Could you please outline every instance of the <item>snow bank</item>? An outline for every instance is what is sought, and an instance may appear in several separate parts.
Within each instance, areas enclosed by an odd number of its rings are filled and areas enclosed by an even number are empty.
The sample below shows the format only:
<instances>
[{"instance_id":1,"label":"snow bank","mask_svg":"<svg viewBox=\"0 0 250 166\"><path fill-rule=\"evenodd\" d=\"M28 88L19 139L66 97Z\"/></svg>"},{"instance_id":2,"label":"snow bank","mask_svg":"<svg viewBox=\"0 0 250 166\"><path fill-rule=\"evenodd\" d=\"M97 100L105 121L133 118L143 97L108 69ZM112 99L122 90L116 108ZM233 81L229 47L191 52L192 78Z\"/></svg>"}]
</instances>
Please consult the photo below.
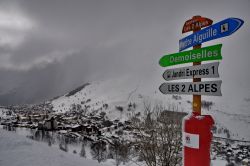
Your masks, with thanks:
<instances>
[{"instance_id":1,"label":"snow bank","mask_svg":"<svg viewBox=\"0 0 250 166\"><path fill-rule=\"evenodd\" d=\"M105 164L100 164L96 161L79 157L78 154L71 154L61 151L58 149L49 146L43 143L33 141L23 136L10 132L0 129L0 165L3 166L78 166L82 165L87 166L105 166L112 165L107 163Z\"/></svg>"},{"instance_id":2,"label":"snow bank","mask_svg":"<svg viewBox=\"0 0 250 166\"><path fill-rule=\"evenodd\" d=\"M111 166L116 164L113 160L108 160L104 163L101 164L94 160L79 157L78 154L72 154L61 151L54 147L49 147L48 145L41 142L37 142L29 139L24 136L16 134L17 133L10 132L0 129L0 166L81 166L79 165L86 166ZM216 160L212 160L212 166L225 166L227 161ZM127 165L134 166L137 164L132 163L127 163Z\"/></svg>"}]
</instances>

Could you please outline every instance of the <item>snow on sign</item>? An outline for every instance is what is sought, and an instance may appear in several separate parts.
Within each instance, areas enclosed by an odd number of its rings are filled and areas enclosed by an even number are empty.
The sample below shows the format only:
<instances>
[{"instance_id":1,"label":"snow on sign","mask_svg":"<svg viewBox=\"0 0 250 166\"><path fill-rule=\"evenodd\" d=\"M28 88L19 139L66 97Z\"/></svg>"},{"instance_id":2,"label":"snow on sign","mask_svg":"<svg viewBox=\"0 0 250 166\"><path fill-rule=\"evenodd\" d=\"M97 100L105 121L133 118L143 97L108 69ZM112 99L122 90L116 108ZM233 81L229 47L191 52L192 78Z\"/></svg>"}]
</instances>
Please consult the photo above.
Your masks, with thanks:
<instances>
[{"instance_id":1,"label":"snow on sign","mask_svg":"<svg viewBox=\"0 0 250 166\"><path fill-rule=\"evenodd\" d=\"M160 66L164 67L181 64L193 62L197 62L213 60L220 60L222 59L221 52L222 44L216 44L218 45L214 45L206 47L205 47L198 49L180 52L179 53L169 54L162 57L159 62Z\"/></svg>"},{"instance_id":2,"label":"snow on sign","mask_svg":"<svg viewBox=\"0 0 250 166\"><path fill-rule=\"evenodd\" d=\"M220 38L231 35L232 34L236 31L243 25L244 21L240 19L236 18L229 18L224 20L210 26L201 30L186 37L180 40L179 41L179 50L181 51L193 46L198 45L205 42L215 39Z\"/></svg>"},{"instance_id":3,"label":"snow on sign","mask_svg":"<svg viewBox=\"0 0 250 166\"><path fill-rule=\"evenodd\" d=\"M198 95L217 96L222 96L221 91L221 85L222 81L220 80L218 81L213 81L195 82L183 82L167 83L163 83L159 88L160 91L164 94L191 94Z\"/></svg>"},{"instance_id":4,"label":"snow on sign","mask_svg":"<svg viewBox=\"0 0 250 166\"><path fill-rule=\"evenodd\" d=\"M182 136L183 142L183 146L185 146L191 148L199 149L199 135L197 134L193 134L185 132L184 131Z\"/></svg>"},{"instance_id":5,"label":"snow on sign","mask_svg":"<svg viewBox=\"0 0 250 166\"><path fill-rule=\"evenodd\" d=\"M183 27L182 32L183 33L184 33L195 30L199 28L202 28L207 26L212 25L213 21L210 19L204 17L198 16L195 17L191 19L186 21Z\"/></svg>"},{"instance_id":6,"label":"snow on sign","mask_svg":"<svg viewBox=\"0 0 250 166\"><path fill-rule=\"evenodd\" d=\"M220 62L213 62L215 63L210 63L199 65L187 67L177 68L171 69L167 69L163 74L163 78L167 81L180 79L197 78L215 78L219 77L218 69L219 63Z\"/></svg>"}]
</instances>

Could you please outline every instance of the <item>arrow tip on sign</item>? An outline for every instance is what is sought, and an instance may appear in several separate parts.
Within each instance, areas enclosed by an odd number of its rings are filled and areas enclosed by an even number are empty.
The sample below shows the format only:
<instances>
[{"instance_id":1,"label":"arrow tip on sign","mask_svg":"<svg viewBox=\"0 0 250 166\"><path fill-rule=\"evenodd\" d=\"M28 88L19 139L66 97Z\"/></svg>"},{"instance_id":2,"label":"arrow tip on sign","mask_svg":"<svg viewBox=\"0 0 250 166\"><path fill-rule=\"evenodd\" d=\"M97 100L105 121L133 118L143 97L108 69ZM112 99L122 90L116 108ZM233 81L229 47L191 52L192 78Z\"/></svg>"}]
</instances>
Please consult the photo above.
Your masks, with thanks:
<instances>
[{"instance_id":1,"label":"arrow tip on sign","mask_svg":"<svg viewBox=\"0 0 250 166\"><path fill-rule=\"evenodd\" d=\"M164 61L165 57L166 56L161 57L159 61L159 65L162 67L166 67L166 65L164 65Z\"/></svg>"},{"instance_id":2,"label":"arrow tip on sign","mask_svg":"<svg viewBox=\"0 0 250 166\"><path fill-rule=\"evenodd\" d=\"M245 22L241 19L237 18L228 18L231 19L231 22L228 23L231 23L232 28L233 26L231 33L229 34L232 34L240 28L244 23Z\"/></svg>"},{"instance_id":3,"label":"arrow tip on sign","mask_svg":"<svg viewBox=\"0 0 250 166\"><path fill-rule=\"evenodd\" d=\"M166 94L163 89L164 89L166 83L164 83L160 85L159 90L162 94Z\"/></svg>"}]
</instances>

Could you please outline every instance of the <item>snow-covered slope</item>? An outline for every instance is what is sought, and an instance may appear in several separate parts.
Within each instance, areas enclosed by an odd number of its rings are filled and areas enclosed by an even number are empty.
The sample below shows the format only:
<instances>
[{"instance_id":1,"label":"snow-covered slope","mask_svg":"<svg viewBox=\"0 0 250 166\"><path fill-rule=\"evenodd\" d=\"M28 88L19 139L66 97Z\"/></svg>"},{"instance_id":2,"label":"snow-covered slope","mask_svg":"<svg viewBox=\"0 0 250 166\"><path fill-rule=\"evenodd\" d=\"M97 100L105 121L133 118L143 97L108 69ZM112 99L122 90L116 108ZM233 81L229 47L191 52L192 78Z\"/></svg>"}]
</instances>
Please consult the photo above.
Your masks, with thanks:
<instances>
[{"instance_id":1,"label":"snow-covered slope","mask_svg":"<svg viewBox=\"0 0 250 166\"><path fill-rule=\"evenodd\" d=\"M126 77L120 77L120 78L108 80L93 82L86 86L84 88L73 95L69 96L67 94L51 101L55 111L60 112L65 112L73 109L73 104L80 105L81 110L82 109L88 110L88 113L96 113L97 115L101 112L105 112L109 119L119 119L124 120L128 119L132 112L128 105L135 104L135 112L143 112L144 103L153 103L151 104L159 103L163 104L167 109L177 111L182 111L190 113L192 109L191 103L192 99L192 95L183 95L178 99L174 99L172 95L164 95L160 93L157 86L156 87L152 80L148 80L146 85L142 80ZM211 101L215 104L208 110L204 108L202 110L203 114L209 114L213 116L218 127L229 129L231 137L238 139L250 140L250 102L244 98L233 100L226 96L220 97L202 97L202 100ZM216 135L220 136L222 135L218 134Z\"/></svg>"},{"instance_id":2,"label":"snow-covered slope","mask_svg":"<svg viewBox=\"0 0 250 166\"><path fill-rule=\"evenodd\" d=\"M82 165L91 166L109 166L113 164L107 162L103 164L96 161L80 157L77 155L66 153L56 148L50 147L43 143L34 141L25 137L25 136L20 135L0 129L0 165L3 166L60 166L78 166Z\"/></svg>"},{"instance_id":3,"label":"snow-covered slope","mask_svg":"<svg viewBox=\"0 0 250 166\"><path fill-rule=\"evenodd\" d=\"M105 112L110 119L117 119L126 120L129 116L132 111L128 111L131 104L136 107L135 111L139 111L143 110L143 103L147 101L151 102L154 100L158 100L152 95L145 94L139 81L133 80L127 77L123 78L109 80L101 81L91 83L83 88L82 90L71 96L67 94L56 99L51 102L53 106L55 111L62 112L68 111L72 108L73 104L77 105L81 105L80 108L88 110L88 113L96 112L97 114L101 112Z\"/></svg>"},{"instance_id":4,"label":"snow-covered slope","mask_svg":"<svg viewBox=\"0 0 250 166\"><path fill-rule=\"evenodd\" d=\"M99 164L96 160L92 160L87 158L80 157L79 154L72 154L64 152L56 148L43 143L44 142L39 142L29 139L25 136L21 135L1 129L0 130L0 165L7 166L45 166L43 165L50 166L77 166L81 165L88 166L112 166L117 164L112 160L108 160ZM212 166L222 166L226 165L226 161L214 160L212 162ZM126 165L134 166L139 165L135 163L124 164Z\"/></svg>"}]
</instances>

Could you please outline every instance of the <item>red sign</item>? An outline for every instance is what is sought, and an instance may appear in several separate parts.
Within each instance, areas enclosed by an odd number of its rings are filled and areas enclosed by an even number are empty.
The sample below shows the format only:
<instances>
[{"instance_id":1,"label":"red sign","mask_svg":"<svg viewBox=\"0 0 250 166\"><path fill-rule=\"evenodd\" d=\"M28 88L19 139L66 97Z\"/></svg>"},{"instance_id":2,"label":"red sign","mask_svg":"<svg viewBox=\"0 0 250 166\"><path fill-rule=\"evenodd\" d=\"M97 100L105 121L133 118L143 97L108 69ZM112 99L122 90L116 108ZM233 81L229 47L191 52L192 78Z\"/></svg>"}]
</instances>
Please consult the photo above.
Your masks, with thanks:
<instances>
[{"instance_id":1,"label":"red sign","mask_svg":"<svg viewBox=\"0 0 250 166\"><path fill-rule=\"evenodd\" d=\"M212 25L213 21L210 19L203 17L199 16L195 16L191 19L186 21L183 27L182 33L185 33L191 31L196 30L200 28L206 27L207 26Z\"/></svg>"}]
</instances>

